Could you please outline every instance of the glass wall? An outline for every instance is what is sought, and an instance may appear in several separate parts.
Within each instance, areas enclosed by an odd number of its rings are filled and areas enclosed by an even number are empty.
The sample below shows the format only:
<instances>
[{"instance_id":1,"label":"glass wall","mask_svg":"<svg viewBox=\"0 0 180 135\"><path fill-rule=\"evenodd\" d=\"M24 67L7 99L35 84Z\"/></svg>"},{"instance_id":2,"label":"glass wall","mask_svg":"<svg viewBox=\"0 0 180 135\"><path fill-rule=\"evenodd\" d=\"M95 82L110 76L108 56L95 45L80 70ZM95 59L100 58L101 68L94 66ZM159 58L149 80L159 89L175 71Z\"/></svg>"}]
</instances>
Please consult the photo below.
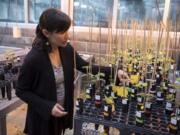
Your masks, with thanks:
<instances>
[{"instance_id":1,"label":"glass wall","mask_svg":"<svg viewBox=\"0 0 180 135\"><path fill-rule=\"evenodd\" d=\"M177 26L175 27L174 27L173 31L176 31L176 27L178 32L179 30L180 32L180 0L171 0L170 9L169 15L169 19L172 23L173 26Z\"/></svg>"},{"instance_id":2,"label":"glass wall","mask_svg":"<svg viewBox=\"0 0 180 135\"><path fill-rule=\"evenodd\" d=\"M160 21L163 17L164 10L165 4L165 0L118 0L118 18L117 16L118 22L128 21L128 23L131 23L132 21L136 21L140 23L143 23L145 21L149 21L160 22Z\"/></svg>"},{"instance_id":3,"label":"glass wall","mask_svg":"<svg viewBox=\"0 0 180 135\"><path fill-rule=\"evenodd\" d=\"M74 25L77 26L93 26L100 27L98 26L104 27L108 27L109 24L111 24L112 16L113 12L113 0L74 0Z\"/></svg>"},{"instance_id":4,"label":"glass wall","mask_svg":"<svg viewBox=\"0 0 180 135\"><path fill-rule=\"evenodd\" d=\"M60 9L61 5L61 0L29 0L29 22L32 23L38 23L39 19L40 16L43 11L48 8L55 8Z\"/></svg>"},{"instance_id":5,"label":"glass wall","mask_svg":"<svg viewBox=\"0 0 180 135\"><path fill-rule=\"evenodd\" d=\"M1 8L0 17L0 21L3 22L24 22L24 0L1 0L0 3L0 10Z\"/></svg>"}]
</instances>

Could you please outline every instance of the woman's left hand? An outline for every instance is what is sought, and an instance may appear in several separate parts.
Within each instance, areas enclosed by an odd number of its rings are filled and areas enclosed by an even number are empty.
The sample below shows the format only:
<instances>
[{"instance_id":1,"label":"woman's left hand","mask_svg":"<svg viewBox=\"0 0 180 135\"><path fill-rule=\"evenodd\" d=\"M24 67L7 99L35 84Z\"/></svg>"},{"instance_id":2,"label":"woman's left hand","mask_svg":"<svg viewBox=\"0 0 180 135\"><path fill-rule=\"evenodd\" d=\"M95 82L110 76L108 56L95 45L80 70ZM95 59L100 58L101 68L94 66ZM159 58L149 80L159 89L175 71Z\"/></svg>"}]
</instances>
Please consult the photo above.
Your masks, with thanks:
<instances>
[{"instance_id":1,"label":"woman's left hand","mask_svg":"<svg viewBox=\"0 0 180 135\"><path fill-rule=\"evenodd\" d=\"M124 82L129 82L130 80L128 75L125 71L121 70L118 70L117 76L118 76L119 81Z\"/></svg>"}]
</instances>

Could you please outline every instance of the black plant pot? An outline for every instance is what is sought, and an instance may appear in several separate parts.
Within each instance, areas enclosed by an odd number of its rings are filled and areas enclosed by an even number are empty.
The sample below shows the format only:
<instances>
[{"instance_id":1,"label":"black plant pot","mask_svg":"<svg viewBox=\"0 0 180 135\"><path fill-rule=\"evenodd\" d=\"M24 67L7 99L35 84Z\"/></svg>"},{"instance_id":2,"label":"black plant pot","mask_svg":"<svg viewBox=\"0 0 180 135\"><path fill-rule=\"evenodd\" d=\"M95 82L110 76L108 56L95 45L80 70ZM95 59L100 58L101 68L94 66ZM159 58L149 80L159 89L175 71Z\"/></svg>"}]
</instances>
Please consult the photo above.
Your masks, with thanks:
<instances>
[{"instance_id":1,"label":"black plant pot","mask_svg":"<svg viewBox=\"0 0 180 135\"><path fill-rule=\"evenodd\" d=\"M174 103L170 102L166 102L166 104L165 111L167 115L171 115L173 113L174 107Z\"/></svg>"},{"instance_id":2,"label":"black plant pot","mask_svg":"<svg viewBox=\"0 0 180 135\"><path fill-rule=\"evenodd\" d=\"M161 84L162 80L162 75L159 73L157 73L156 76L156 84L159 85Z\"/></svg>"},{"instance_id":3,"label":"black plant pot","mask_svg":"<svg viewBox=\"0 0 180 135\"><path fill-rule=\"evenodd\" d=\"M5 98L5 86L2 86L1 89L2 98Z\"/></svg>"},{"instance_id":4,"label":"black plant pot","mask_svg":"<svg viewBox=\"0 0 180 135\"><path fill-rule=\"evenodd\" d=\"M16 67L12 67L11 72L13 73L11 74L15 74L14 75L18 73L18 67L14 66Z\"/></svg>"},{"instance_id":5,"label":"black plant pot","mask_svg":"<svg viewBox=\"0 0 180 135\"><path fill-rule=\"evenodd\" d=\"M134 87L131 88L130 96L132 101L136 101L137 97L137 89Z\"/></svg>"},{"instance_id":6,"label":"black plant pot","mask_svg":"<svg viewBox=\"0 0 180 135\"><path fill-rule=\"evenodd\" d=\"M156 99L157 103L162 104L164 100L164 93L161 91L157 91L156 95Z\"/></svg>"},{"instance_id":7,"label":"black plant pot","mask_svg":"<svg viewBox=\"0 0 180 135\"><path fill-rule=\"evenodd\" d=\"M142 127L144 124L144 116L143 112L139 111L136 111L136 125Z\"/></svg>"},{"instance_id":8,"label":"black plant pot","mask_svg":"<svg viewBox=\"0 0 180 135\"><path fill-rule=\"evenodd\" d=\"M151 116L152 104L151 102L145 102L145 115L146 117L150 117Z\"/></svg>"},{"instance_id":9,"label":"black plant pot","mask_svg":"<svg viewBox=\"0 0 180 135\"><path fill-rule=\"evenodd\" d=\"M91 93L92 89L93 88L88 88L90 87L86 88L86 100L92 100L92 91Z\"/></svg>"},{"instance_id":10,"label":"black plant pot","mask_svg":"<svg viewBox=\"0 0 180 135\"><path fill-rule=\"evenodd\" d=\"M112 111L112 106L108 104L106 104L105 103L103 112L104 118L104 119L109 120L111 119Z\"/></svg>"},{"instance_id":11,"label":"black plant pot","mask_svg":"<svg viewBox=\"0 0 180 135\"><path fill-rule=\"evenodd\" d=\"M11 83L13 84L13 88L16 89L17 83L17 81L15 80Z\"/></svg>"},{"instance_id":12,"label":"black plant pot","mask_svg":"<svg viewBox=\"0 0 180 135\"><path fill-rule=\"evenodd\" d=\"M5 73L2 71L0 71L0 80L5 80Z\"/></svg>"},{"instance_id":13,"label":"black plant pot","mask_svg":"<svg viewBox=\"0 0 180 135\"><path fill-rule=\"evenodd\" d=\"M90 89L90 93L91 97L94 97L95 95L96 88L95 87L95 83L89 83L88 88Z\"/></svg>"},{"instance_id":14,"label":"black plant pot","mask_svg":"<svg viewBox=\"0 0 180 135\"><path fill-rule=\"evenodd\" d=\"M82 98L78 98L76 101L76 113L78 114L82 114L83 112L83 99Z\"/></svg>"},{"instance_id":15,"label":"black plant pot","mask_svg":"<svg viewBox=\"0 0 180 135\"><path fill-rule=\"evenodd\" d=\"M172 116L171 119L169 126L169 132L176 135L178 131L178 122L176 117Z\"/></svg>"},{"instance_id":16,"label":"black plant pot","mask_svg":"<svg viewBox=\"0 0 180 135\"><path fill-rule=\"evenodd\" d=\"M149 92L151 94L155 95L156 93L156 84L153 84Z\"/></svg>"},{"instance_id":17,"label":"black plant pot","mask_svg":"<svg viewBox=\"0 0 180 135\"><path fill-rule=\"evenodd\" d=\"M9 72L12 68L12 63L7 63L4 67L4 71L5 73Z\"/></svg>"},{"instance_id":18,"label":"black plant pot","mask_svg":"<svg viewBox=\"0 0 180 135\"><path fill-rule=\"evenodd\" d=\"M11 82L7 82L6 85L6 92L8 100L11 100L12 98L12 91Z\"/></svg>"},{"instance_id":19,"label":"black plant pot","mask_svg":"<svg viewBox=\"0 0 180 135\"><path fill-rule=\"evenodd\" d=\"M100 94L96 94L95 97L95 105L97 108L101 108L101 105L102 103Z\"/></svg>"},{"instance_id":20,"label":"black plant pot","mask_svg":"<svg viewBox=\"0 0 180 135\"><path fill-rule=\"evenodd\" d=\"M140 96L137 96L137 110L139 111L143 111L144 109L144 97Z\"/></svg>"},{"instance_id":21,"label":"black plant pot","mask_svg":"<svg viewBox=\"0 0 180 135\"><path fill-rule=\"evenodd\" d=\"M123 113L127 113L128 111L129 106L129 102L127 98L123 98L125 99L122 99L122 111Z\"/></svg>"},{"instance_id":22,"label":"black plant pot","mask_svg":"<svg viewBox=\"0 0 180 135\"><path fill-rule=\"evenodd\" d=\"M104 89L104 94L106 97L110 97L111 95L112 90L112 86L106 86L105 91Z\"/></svg>"}]
</instances>

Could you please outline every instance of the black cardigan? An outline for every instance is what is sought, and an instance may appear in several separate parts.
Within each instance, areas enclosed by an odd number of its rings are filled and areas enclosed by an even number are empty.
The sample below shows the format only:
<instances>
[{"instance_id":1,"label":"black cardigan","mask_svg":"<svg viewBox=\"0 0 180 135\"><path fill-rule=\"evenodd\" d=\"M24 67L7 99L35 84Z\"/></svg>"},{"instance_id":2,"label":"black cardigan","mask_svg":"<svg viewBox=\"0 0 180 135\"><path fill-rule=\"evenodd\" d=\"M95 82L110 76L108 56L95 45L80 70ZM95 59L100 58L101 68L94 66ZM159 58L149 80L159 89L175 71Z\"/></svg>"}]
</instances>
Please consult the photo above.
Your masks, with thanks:
<instances>
[{"instance_id":1,"label":"black cardigan","mask_svg":"<svg viewBox=\"0 0 180 135\"><path fill-rule=\"evenodd\" d=\"M63 48L59 48L64 74L65 92L64 107L68 114L65 118L56 118L51 115L51 111L57 100L56 89L55 79L52 66L50 60L46 51L37 47L33 47L27 55L21 68L18 80L16 91L17 96L28 104L27 116L26 118L25 133L28 133L28 135L57 135L56 130L54 127L58 128L58 121L62 121L65 128L72 128L73 116L73 108L74 102L73 104L74 84L73 85L74 77L74 48L69 44ZM89 64L85 61L76 53L76 68L84 73L86 71L82 67ZM110 74L110 68L101 68L102 72L106 74L106 79ZM93 65L93 72L95 75L98 71L98 67Z\"/></svg>"}]
</instances>

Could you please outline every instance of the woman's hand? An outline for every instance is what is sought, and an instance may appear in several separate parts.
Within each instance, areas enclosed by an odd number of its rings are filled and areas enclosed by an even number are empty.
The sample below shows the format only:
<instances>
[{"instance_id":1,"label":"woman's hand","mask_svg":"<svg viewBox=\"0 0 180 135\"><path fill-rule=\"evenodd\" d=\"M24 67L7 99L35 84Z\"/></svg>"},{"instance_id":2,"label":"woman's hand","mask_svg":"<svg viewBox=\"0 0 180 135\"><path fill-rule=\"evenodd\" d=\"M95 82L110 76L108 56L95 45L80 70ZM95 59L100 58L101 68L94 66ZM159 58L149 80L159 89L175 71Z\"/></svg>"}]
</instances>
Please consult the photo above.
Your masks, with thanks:
<instances>
[{"instance_id":1,"label":"woman's hand","mask_svg":"<svg viewBox=\"0 0 180 135\"><path fill-rule=\"evenodd\" d=\"M55 117L62 117L68 114L66 113L68 112L65 112L63 107L57 103L56 103L53 108L51 114Z\"/></svg>"},{"instance_id":2,"label":"woman's hand","mask_svg":"<svg viewBox=\"0 0 180 135\"><path fill-rule=\"evenodd\" d=\"M119 81L124 82L129 82L130 80L128 75L125 71L121 70L118 70L118 75L117 73Z\"/></svg>"}]
</instances>

